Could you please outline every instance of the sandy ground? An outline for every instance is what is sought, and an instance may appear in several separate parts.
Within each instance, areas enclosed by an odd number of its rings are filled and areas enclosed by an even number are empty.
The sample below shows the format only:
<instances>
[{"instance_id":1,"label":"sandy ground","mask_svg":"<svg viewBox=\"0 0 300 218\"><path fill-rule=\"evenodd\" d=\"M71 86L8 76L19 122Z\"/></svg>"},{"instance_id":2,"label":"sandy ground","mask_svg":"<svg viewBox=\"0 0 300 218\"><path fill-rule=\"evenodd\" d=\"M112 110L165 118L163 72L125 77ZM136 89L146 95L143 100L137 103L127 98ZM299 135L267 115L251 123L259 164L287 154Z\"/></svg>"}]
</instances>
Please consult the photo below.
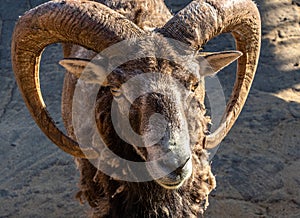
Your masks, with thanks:
<instances>
[{"instance_id":1,"label":"sandy ground","mask_svg":"<svg viewBox=\"0 0 300 218\"><path fill-rule=\"evenodd\" d=\"M260 61L256 77L249 98L239 119L230 133L222 143L220 148L212 160L213 169L217 179L217 187L210 197L210 205L204 217L300 217L300 77L300 0L266 0L256 1L261 12L263 26L262 49ZM0 217L85 217L88 207L77 202L74 197L77 190L77 183L79 175L75 168L72 157L64 153L51 143L40 131L31 118L21 98L15 82L11 67L10 54L10 43L13 27L16 20L23 12L45 1L39 0L1 0L0 7L0 34L1 38L0 79L0 211ZM59 45L54 45L47 49L42 62L41 76L42 88L46 102L57 123L61 126L60 111L60 97L63 74L63 70L56 64L61 57ZM232 41L229 36L225 35L210 43L205 49L210 50L217 50L228 49L232 47ZM226 94L230 92L234 77L232 72L233 68L228 68L219 75ZM168 3L174 12L178 10L189 1L169 1Z\"/></svg>"}]
</instances>

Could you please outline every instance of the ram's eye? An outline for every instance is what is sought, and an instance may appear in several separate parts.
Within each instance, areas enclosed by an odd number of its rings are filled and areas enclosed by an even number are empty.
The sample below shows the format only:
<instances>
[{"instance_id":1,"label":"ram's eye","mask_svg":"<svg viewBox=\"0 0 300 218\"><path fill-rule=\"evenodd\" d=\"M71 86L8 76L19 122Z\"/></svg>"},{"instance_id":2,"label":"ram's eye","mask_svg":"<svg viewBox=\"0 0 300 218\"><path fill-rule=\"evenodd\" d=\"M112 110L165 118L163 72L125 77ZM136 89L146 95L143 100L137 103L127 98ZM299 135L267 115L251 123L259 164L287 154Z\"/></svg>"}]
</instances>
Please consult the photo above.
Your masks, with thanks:
<instances>
[{"instance_id":1,"label":"ram's eye","mask_svg":"<svg viewBox=\"0 0 300 218\"><path fill-rule=\"evenodd\" d=\"M198 87L199 86L199 82L198 81L194 81L196 82L191 83L190 89L192 92L196 92L195 91Z\"/></svg>"},{"instance_id":2,"label":"ram's eye","mask_svg":"<svg viewBox=\"0 0 300 218\"><path fill-rule=\"evenodd\" d=\"M116 97L120 97L122 94L120 90L120 89L113 87L111 87L110 90L113 96Z\"/></svg>"}]
</instances>

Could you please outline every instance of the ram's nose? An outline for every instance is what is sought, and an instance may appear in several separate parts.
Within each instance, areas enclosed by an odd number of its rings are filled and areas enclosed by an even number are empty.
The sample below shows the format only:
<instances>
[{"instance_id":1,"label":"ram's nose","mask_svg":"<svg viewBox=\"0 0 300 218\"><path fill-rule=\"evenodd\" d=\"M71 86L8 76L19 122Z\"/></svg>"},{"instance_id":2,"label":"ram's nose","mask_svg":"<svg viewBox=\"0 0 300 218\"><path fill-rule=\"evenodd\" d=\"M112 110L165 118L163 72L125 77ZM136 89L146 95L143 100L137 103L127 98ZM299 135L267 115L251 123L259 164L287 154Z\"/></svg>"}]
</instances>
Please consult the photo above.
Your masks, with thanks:
<instances>
[{"instance_id":1,"label":"ram's nose","mask_svg":"<svg viewBox=\"0 0 300 218\"><path fill-rule=\"evenodd\" d=\"M188 165L187 163L190 159L190 156L186 161L175 170L171 173L175 173L173 174L178 175L180 176L184 174L187 169Z\"/></svg>"},{"instance_id":2,"label":"ram's nose","mask_svg":"<svg viewBox=\"0 0 300 218\"><path fill-rule=\"evenodd\" d=\"M189 178L192 172L192 163L190 159L189 157L184 163L177 167L177 168L167 175L155 181L159 184L165 188L170 189L176 189L180 187L183 183L185 180Z\"/></svg>"},{"instance_id":3,"label":"ram's nose","mask_svg":"<svg viewBox=\"0 0 300 218\"><path fill-rule=\"evenodd\" d=\"M192 162L190 157L189 156L184 158L173 158L175 157L164 158L161 160L152 161L147 167L148 170L151 175L156 181L159 184L165 188L170 189L174 189L178 188L182 185L185 180L189 178L192 172Z\"/></svg>"}]
</instances>

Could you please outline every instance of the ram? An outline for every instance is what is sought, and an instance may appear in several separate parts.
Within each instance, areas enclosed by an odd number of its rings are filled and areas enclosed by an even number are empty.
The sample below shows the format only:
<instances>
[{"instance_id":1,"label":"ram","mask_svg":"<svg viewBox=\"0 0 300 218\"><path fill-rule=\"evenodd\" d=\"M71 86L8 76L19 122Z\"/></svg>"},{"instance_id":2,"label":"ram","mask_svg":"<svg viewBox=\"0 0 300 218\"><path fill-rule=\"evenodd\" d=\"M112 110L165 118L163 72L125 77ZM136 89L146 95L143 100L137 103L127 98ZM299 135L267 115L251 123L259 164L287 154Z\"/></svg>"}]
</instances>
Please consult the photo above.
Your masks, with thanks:
<instances>
[{"instance_id":1,"label":"ram","mask_svg":"<svg viewBox=\"0 0 300 218\"><path fill-rule=\"evenodd\" d=\"M255 74L260 48L260 17L255 4L249 0L219 0L193 1L175 15L171 14L162 0L127 1L123 0L101 1L71 0L47 2L25 13L16 24L12 40L12 61L17 83L29 110L35 121L44 133L62 150L74 156L81 174L80 190L77 196L81 201L87 201L91 207L95 217L195 217L203 213L208 204L208 195L216 186L208 159L208 150L217 146L227 134L238 117L244 105ZM62 96L62 115L67 135L58 128L48 112L41 93L39 79L39 64L41 54L44 48L53 43L63 43L65 58L59 63L67 69L65 77ZM238 58L236 80L223 117L221 124L215 132L209 133L210 118L206 114L204 76L213 75ZM204 44L216 36L226 32L231 33L236 41L236 51L227 51L212 53L199 52Z\"/></svg>"}]
</instances>

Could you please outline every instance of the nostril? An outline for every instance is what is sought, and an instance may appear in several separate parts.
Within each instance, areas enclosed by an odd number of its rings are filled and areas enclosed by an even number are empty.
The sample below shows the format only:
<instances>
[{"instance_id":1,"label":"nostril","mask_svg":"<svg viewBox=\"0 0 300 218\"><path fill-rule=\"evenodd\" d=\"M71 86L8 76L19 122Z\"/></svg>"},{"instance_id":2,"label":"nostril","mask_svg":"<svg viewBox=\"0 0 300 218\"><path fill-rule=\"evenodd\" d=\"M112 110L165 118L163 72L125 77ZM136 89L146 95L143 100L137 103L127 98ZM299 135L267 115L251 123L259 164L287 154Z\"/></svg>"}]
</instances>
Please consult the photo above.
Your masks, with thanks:
<instances>
[{"instance_id":1,"label":"nostril","mask_svg":"<svg viewBox=\"0 0 300 218\"><path fill-rule=\"evenodd\" d=\"M191 159L189 157L187 160L174 171L172 171L178 175L182 174L184 170L182 169L186 166L187 162Z\"/></svg>"}]
</instances>

